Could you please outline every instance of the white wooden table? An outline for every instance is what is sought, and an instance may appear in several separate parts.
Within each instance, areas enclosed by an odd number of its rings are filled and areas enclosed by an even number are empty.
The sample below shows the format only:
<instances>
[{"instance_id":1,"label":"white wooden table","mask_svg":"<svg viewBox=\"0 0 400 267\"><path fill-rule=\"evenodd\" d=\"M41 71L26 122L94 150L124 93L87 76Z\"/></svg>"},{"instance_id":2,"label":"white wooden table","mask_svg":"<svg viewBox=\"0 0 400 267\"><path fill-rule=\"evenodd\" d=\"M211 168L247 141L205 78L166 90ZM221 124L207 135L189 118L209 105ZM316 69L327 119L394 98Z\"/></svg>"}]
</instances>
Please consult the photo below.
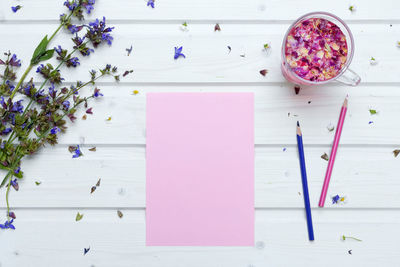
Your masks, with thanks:
<instances>
[{"instance_id":1,"label":"white wooden table","mask_svg":"<svg viewBox=\"0 0 400 267\"><path fill-rule=\"evenodd\" d=\"M11 191L11 203L16 214L15 231L0 231L0 267L59 266L220 267L303 266L399 266L400 258L400 163L400 158L394 158L392 151L400 146L400 48L396 47L396 41L400 40L400 2L395 0L365 1L277 0L156 0L154 9L147 7L144 0L98 0L92 18L104 15L115 28L113 48L100 48L77 70L65 73L66 82L87 79L87 70L108 63L116 63L121 70L134 69L134 73L116 85L110 79L98 83L106 97L93 105L95 114L84 121L79 119L60 140L60 144L53 148L45 147L35 158L24 161L25 178L20 183L20 192ZM193 92L202 91L225 92L248 91L255 93L256 160L255 173L256 243L254 247L145 247L145 100L146 92ZM352 67L362 77L362 83L354 89L336 83L318 88L302 89L299 95L295 95L292 85L285 82L279 69L281 40L289 24L300 15L315 10L329 11L343 18L349 25L355 37L356 49ZM38 41L57 26L59 14L64 12L63 1L39 0L0 0L0 51L11 50L27 61ZM316 208L327 163L319 157L325 152L329 153L334 133L327 131L328 124L336 124L341 104L346 94L350 95L348 115L328 195L346 195L347 203L337 206L328 201L324 209ZM304 137L316 241L308 242L295 137L295 122L301 120ZM73 160L66 147L77 144L82 145L84 156ZM183 46L186 59L173 60L174 46ZM1 218L5 218L5 194L3 188L0 192ZM52 45L70 43L70 35L62 34ZM90 189L100 177L102 185L91 195ZM358 237L364 241L340 240L342 235ZM17 4L24 6L17 14L12 13L10 7ZM261 50L268 41L272 47L269 55ZM84 214L82 221L74 222L77 211ZM371 55L380 61L376 66L370 66ZM186 21L189 31L182 32L179 25ZM269 69L266 77L259 75L259 69ZM133 44L133 53L128 57L125 50ZM214 32L214 23L219 23L222 31ZM378 115L370 115L369 108L378 109ZM348 10L351 3L358 9L353 13ZM83 255L83 248L91 247L89 254ZM97 152L87 151L92 146L97 146ZM120 220L116 211L121 210L124 215ZM132 90L139 90L139 95L133 95ZM40 186L35 186L35 181L42 181Z\"/></svg>"}]
</instances>

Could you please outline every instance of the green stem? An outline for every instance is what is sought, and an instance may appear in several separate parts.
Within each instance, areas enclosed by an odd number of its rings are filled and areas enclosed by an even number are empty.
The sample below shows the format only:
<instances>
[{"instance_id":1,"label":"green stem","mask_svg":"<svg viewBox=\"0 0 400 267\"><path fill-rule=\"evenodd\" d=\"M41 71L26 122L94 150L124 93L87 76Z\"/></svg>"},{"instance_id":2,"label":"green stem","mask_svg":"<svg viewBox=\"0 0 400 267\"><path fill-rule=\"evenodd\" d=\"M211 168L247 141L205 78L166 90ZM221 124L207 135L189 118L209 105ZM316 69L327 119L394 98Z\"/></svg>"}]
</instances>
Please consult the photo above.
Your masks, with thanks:
<instances>
[{"instance_id":1,"label":"green stem","mask_svg":"<svg viewBox=\"0 0 400 267\"><path fill-rule=\"evenodd\" d=\"M20 79L13 92L10 97L12 100L13 98L21 85L26 77L29 73L33 67L34 66L30 64Z\"/></svg>"},{"instance_id":2,"label":"green stem","mask_svg":"<svg viewBox=\"0 0 400 267\"><path fill-rule=\"evenodd\" d=\"M8 171L10 172L6 175L9 176L9 174L11 174L11 178L10 176L8 184L7 186L6 195L7 213L7 220L10 221L10 214L9 197L9 193L11 185L12 178L13 176L11 171Z\"/></svg>"}]
</instances>

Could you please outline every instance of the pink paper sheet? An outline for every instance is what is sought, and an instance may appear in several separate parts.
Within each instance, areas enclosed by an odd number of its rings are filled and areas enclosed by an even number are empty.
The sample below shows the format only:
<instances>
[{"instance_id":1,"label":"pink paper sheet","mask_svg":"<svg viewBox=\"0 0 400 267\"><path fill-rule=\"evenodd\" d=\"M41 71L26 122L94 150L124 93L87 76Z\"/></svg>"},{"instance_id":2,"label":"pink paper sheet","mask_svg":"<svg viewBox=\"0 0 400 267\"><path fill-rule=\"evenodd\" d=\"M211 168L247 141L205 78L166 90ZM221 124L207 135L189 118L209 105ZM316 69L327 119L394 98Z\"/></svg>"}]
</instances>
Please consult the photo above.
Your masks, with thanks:
<instances>
[{"instance_id":1,"label":"pink paper sheet","mask_svg":"<svg viewBox=\"0 0 400 267\"><path fill-rule=\"evenodd\" d=\"M146 242L148 246L254 246L254 97L252 93L147 93L146 164L147 179L146 186Z\"/></svg>"}]
</instances>

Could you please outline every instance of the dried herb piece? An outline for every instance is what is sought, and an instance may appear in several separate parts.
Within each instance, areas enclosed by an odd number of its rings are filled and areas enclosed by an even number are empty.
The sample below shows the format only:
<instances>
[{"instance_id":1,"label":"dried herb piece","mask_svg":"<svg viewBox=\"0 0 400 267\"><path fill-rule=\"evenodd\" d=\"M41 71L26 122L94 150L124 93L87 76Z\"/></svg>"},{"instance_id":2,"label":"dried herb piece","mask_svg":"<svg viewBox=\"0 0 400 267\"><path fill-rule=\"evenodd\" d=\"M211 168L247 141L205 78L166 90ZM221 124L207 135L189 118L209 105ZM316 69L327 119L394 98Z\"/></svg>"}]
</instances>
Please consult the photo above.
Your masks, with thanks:
<instances>
[{"instance_id":1,"label":"dried herb piece","mask_svg":"<svg viewBox=\"0 0 400 267\"><path fill-rule=\"evenodd\" d=\"M231 46L227 46L228 50L229 50L228 55L230 53L232 49Z\"/></svg>"},{"instance_id":2,"label":"dried herb piece","mask_svg":"<svg viewBox=\"0 0 400 267\"><path fill-rule=\"evenodd\" d=\"M356 7L354 5L350 5L349 8L350 11L352 12L356 11Z\"/></svg>"},{"instance_id":3,"label":"dried herb piece","mask_svg":"<svg viewBox=\"0 0 400 267\"><path fill-rule=\"evenodd\" d=\"M329 132L333 132L335 128L336 127L332 124L329 124L327 127L327 128Z\"/></svg>"},{"instance_id":4,"label":"dried herb piece","mask_svg":"<svg viewBox=\"0 0 400 267\"><path fill-rule=\"evenodd\" d=\"M268 51L266 50L270 49L270 45L267 43L266 42L263 46L265 51Z\"/></svg>"},{"instance_id":5,"label":"dried herb piece","mask_svg":"<svg viewBox=\"0 0 400 267\"><path fill-rule=\"evenodd\" d=\"M214 31L221 31L220 25L217 23L214 28Z\"/></svg>"},{"instance_id":6,"label":"dried herb piece","mask_svg":"<svg viewBox=\"0 0 400 267\"><path fill-rule=\"evenodd\" d=\"M374 109L369 109L370 114L373 115L377 114L377 111Z\"/></svg>"},{"instance_id":7,"label":"dried herb piece","mask_svg":"<svg viewBox=\"0 0 400 267\"><path fill-rule=\"evenodd\" d=\"M372 57L370 59L370 64L373 65L377 65L378 64L378 60L376 58Z\"/></svg>"},{"instance_id":8,"label":"dried herb piece","mask_svg":"<svg viewBox=\"0 0 400 267\"><path fill-rule=\"evenodd\" d=\"M112 117L110 116L105 120L107 121L111 121L112 119Z\"/></svg>"},{"instance_id":9,"label":"dried herb piece","mask_svg":"<svg viewBox=\"0 0 400 267\"><path fill-rule=\"evenodd\" d=\"M83 218L84 214L81 214L78 212L75 219L77 221L79 221Z\"/></svg>"},{"instance_id":10,"label":"dried herb piece","mask_svg":"<svg viewBox=\"0 0 400 267\"><path fill-rule=\"evenodd\" d=\"M329 157L325 152L322 156L321 154L321 158L327 161L329 160Z\"/></svg>"},{"instance_id":11,"label":"dried herb piece","mask_svg":"<svg viewBox=\"0 0 400 267\"><path fill-rule=\"evenodd\" d=\"M117 210L118 217L121 218L123 217L123 213L119 210Z\"/></svg>"},{"instance_id":12,"label":"dried herb piece","mask_svg":"<svg viewBox=\"0 0 400 267\"><path fill-rule=\"evenodd\" d=\"M131 44L130 48L126 48L127 54L127 56L131 56L130 55L133 49L133 47Z\"/></svg>"},{"instance_id":13,"label":"dried herb piece","mask_svg":"<svg viewBox=\"0 0 400 267\"><path fill-rule=\"evenodd\" d=\"M396 149L394 150L393 151L394 157L397 157L399 155L400 151L400 149Z\"/></svg>"},{"instance_id":14,"label":"dried herb piece","mask_svg":"<svg viewBox=\"0 0 400 267\"><path fill-rule=\"evenodd\" d=\"M96 186L92 186L91 189L91 194L96 190Z\"/></svg>"},{"instance_id":15,"label":"dried herb piece","mask_svg":"<svg viewBox=\"0 0 400 267\"><path fill-rule=\"evenodd\" d=\"M352 255L352 250L348 250L348 254Z\"/></svg>"},{"instance_id":16,"label":"dried herb piece","mask_svg":"<svg viewBox=\"0 0 400 267\"><path fill-rule=\"evenodd\" d=\"M96 151L96 147L93 147L88 150L94 152Z\"/></svg>"},{"instance_id":17,"label":"dried herb piece","mask_svg":"<svg viewBox=\"0 0 400 267\"><path fill-rule=\"evenodd\" d=\"M139 94L139 91L138 90L134 90L133 93L135 95Z\"/></svg>"},{"instance_id":18,"label":"dried herb piece","mask_svg":"<svg viewBox=\"0 0 400 267\"><path fill-rule=\"evenodd\" d=\"M87 115L85 113L82 117L82 120L86 120L87 119Z\"/></svg>"},{"instance_id":19,"label":"dried herb piece","mask_svg":"<svg viewBox=\"0 0 400 267\"><path fill-rule=\"evenodd\" d=\"M299 87L301 86L296 85L294 86L295 94L298 95L299 93L301 88Z\"/></svg>"},{"instance_id":20,"label":"dried herb piece","mask_svg":"<svg viewBox=\"0 0 400 267\"><path fill-rule=\"evenodd\" d=\"M13 219L16 219L16 216L14 212L9 212L9 217Z\"/></svg>"},{"instance_id":21,"label":"dried herb piece","mask_svg":"<svg viewBox=\"0 0 400 267\"><path fill-rule=\"evenodd\" d=\"M43 182L38 181L35 181L36 186L38 186Z\"/></svg>"},{"instance_id":22,"label":"dried herb piece","mask_svg":"<svg viewBox=\"0 0 400 267\"><path fill-rule=\"evenodd\" d=\"M348 236L342 235L341 239L344 241L347 239L352 239L360 242L363 240L350 236Z\"/></svg>"},{"instance_id":23,"label":"dried herb piece","mask_svg":"<svg viewBox=\"0 0 400 267\"><path fill-rule=\"evenodd\" d=\"M133 72L133 70L127 70L123 73L123 77L124 77Z\"/></svg>"},{"instance_id":24,"label":"dried herb piece","mask_svg":"<svg viewBox=\"0 0 400 267\"><path fill-rule=\"evenodd\" d=\"M68 149L70 153L74 152L76 150L76 146L69 146Z\"/></svg>"},{"instance_id":25,"label":"dried herb piece","mask_svg":"<svg viewBox=\"0 0 400 267\"><path fill-rule=\"evenodd\" d=\"M99 187L100 186L101 178L97 181L96 186Z\"/></svg>"},{"instance_id":26,"label":"dried herb piece","mask_svg":"<svg viewBox=\"0 0 400 267\"><path fill-rule=\"evenodd\" d=\"M84 255L85 255L90 251L90 247L86 248L84 248Z\"/></svg>"},{"instance_id":27,"label":"dried herb piece","mask_svg":"<svg viewBox=\"0 0 400 267\"><path fill-rule=\"evenodd\" d=\"M267 69L262 69L264 70L260 70L259 73L263 76L267 76L265 75L269 72L268 71Z\"/></svg>"}]
</instances>

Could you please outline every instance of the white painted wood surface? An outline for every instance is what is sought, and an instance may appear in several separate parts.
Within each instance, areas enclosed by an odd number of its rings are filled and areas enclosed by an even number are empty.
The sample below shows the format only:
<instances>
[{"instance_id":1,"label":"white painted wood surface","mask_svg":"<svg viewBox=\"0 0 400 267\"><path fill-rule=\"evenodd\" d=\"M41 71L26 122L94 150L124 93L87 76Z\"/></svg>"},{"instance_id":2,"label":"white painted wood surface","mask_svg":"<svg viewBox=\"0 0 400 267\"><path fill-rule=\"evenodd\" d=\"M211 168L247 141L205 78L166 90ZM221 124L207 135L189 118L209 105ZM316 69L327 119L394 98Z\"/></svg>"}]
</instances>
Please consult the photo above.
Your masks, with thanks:
<instances>
[{"instance_id":1,"label":"white painted wood surface","mask_svg":"<svg viewBox=\"0 0 400 267\"><path fill-rule=\"evenodd\" d=\"M400 259L400 201L399 158L393 158L392 150L400 147L400 48L396 47L396 41L400 41L400 2L393 0L369 1L273 0L189 0L158 0L155 9L147 8L145 0L98 0L92 18L104 15L115 28L115 41L111 48L101 48L77 70L65 72L66 83L87 79L87 70L105 63L117 64L122 70L133 69L135 73L117 85L108 80L99 83L106 97L94 104L95 114L84 121L78 120L60 140L60 144L54 148L46 147L35 157L24 162L25 177L18 192L11 192L11 202L17 215L16 231L0 231L0 267L59 266L224 267L295 266L398 266ZM220 92L253 91L256 97L255 123L256 131L256 197L256 243L254 247L145 247L145 93L158 91L190 92L205 91ZM355 37L356 51L351 68L360 74L362 82L359 87L351 88L335 83L323 87L302 89L299 95L294 95L293 86L284 81L279 69L280 47L283 35L292 20L314 9L333 12L347 21ZM57 26L58 15L64 11L63 1L39 0L0 0L0 52L10 49L27 61L36 43ZM347 203L339 206L328 203L325 209L316 208L327 162L319 157L325 152L329 153L333 135L326 126L336 123L339 110L345 94L350 94L349 110L328 195L338 194L347 196ZM310 244L307 239L297 155L294 124L299 118L302 124L306 153L316 241ZM73 160L66 147L71 144L82 144L84 156ZM173 60L173 47L183 45L187 59ZM343 234L360 238L363 242L339 240ZM69 36L62 34L53 45L69 42ZM262 45L268 41L272 47L269 54L262 52ZM91 195L89 189L102 178L101 186ZM17 4L24 6L17 14L12 13L10 7ZM4 212L4 190L0 190L0 209ZM379 60L378 66L370 66L369 61L371 55ZM189 32L182 32L178 26L186 20ZM81 222L74 222L77 211L85 214ZM265 78L257 72L265 67L270 71ZM127 57L125 49L133 44L132 56ZM214 32L214 23L220 23L221 32ZM371 116L368 108L378 109L378 114ZM90 252L83 257L83 248L91 246ZM347 9L353 3L357 10L352 13ZM116 215L118 209L124 213L122 220ZM92 146L98 147L96 152L87 151ZM133 95L132 90L139 90L139 95ZM35 186L35 181L42 181L40 186ZM111 115L112 122L105 121ZM227 46L233 48L229 54Z\"/></svg>"}]
</instances>

